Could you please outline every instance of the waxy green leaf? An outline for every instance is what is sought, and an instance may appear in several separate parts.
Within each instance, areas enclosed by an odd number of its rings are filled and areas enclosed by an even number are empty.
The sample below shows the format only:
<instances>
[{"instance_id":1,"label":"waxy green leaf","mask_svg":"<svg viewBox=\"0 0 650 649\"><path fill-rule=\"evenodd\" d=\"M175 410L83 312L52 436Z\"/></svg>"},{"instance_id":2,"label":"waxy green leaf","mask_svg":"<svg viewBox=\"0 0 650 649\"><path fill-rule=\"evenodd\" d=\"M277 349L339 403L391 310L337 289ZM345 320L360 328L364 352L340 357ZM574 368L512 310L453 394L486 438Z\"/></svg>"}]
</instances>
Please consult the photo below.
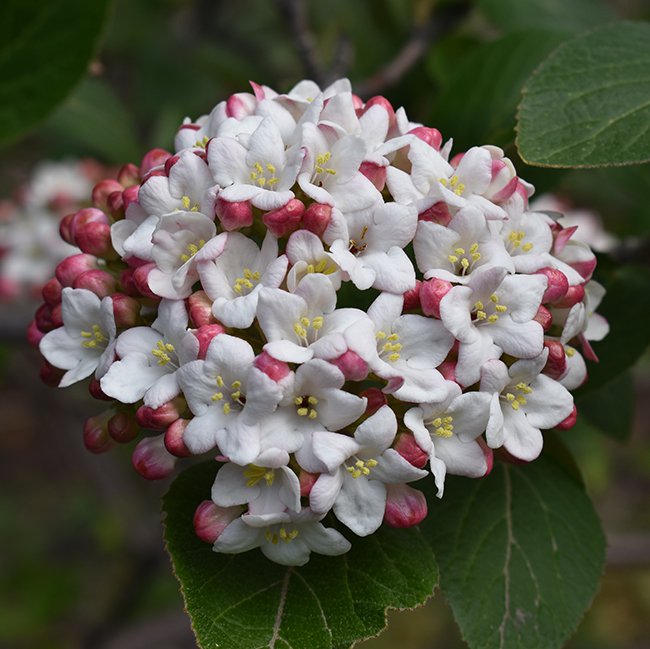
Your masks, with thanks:
<instances>
[{"instance_id":1,"label":"waxy green leaf","mask_svg":"<svg viewBox=\"0 0 650 649\"><path fill-rule=\"evenodd\" d=\"M418 529L399 530L385 529L365 539L346 533L352 543L352 550L344 556L328 557L312 554L309 563L302 567L287 567L273 563L256 550L238 555L218 554L194 535L192 520L195 507L209 495L217 464L210 462L186 470L176 480L164 500L166 544L178 579L199 645L203 649L346 649L358 640L375 635L384 628L386 608L413 608L424 603L433 592L437 579L437 570L430 546Z\"/></svg>"},{"instance_id":2,"label":"waxy green leaf","mask_svg":"<svg viewBox=\"0 0 650 649\"><path fill-rule=\"evenodd\" d=\"M604 562L605 541L598 519L582 484L553 459L544 456L528 465L497 464L491 474L482 480L448 477L443 500L431 505L424 531L430 537L440 569L441 588L451 606L464 638L472 649L560 649L577 625L595 593Z\"/></svg>"},{"instance_id":3,"label":"waxy green leaf","mask_svg":"<svg viewBox=\"0 0 650 649\"><path fill-rule=\"evenodd\" d=\"M522 101L519 107L517 145L522 159L529 164L554 167L586 167L634 164L650 160L650 23L621 22L601 27L564 43L543 62L524 87Z\"/></svg>"},{"instance_id":4,"label":"waxy green leaf","mask_svg":"<svg viewBox=\"0 0 650 649\"><path fill-rule=\"evenodd\" d=\"M110 0L58 0L54 2L43 0L24 2L20 0L4 0L0 5L0 144L11 141L27 131L44 118L56 105L62 101L86 72L107 15Z\"/></svg>"}]
</instances>

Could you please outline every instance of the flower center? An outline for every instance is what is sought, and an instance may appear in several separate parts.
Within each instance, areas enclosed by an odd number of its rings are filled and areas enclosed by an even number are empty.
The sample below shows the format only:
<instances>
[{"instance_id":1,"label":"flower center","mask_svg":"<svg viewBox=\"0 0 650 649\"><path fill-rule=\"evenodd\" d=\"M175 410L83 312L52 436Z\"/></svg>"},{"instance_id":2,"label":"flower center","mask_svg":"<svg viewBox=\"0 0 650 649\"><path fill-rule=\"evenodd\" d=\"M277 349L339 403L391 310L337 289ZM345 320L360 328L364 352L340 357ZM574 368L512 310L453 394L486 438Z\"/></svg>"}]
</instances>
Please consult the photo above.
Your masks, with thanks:
<instances>
[{"instance_id":1,"label":"flower center","mask_svg":"<svg viewBox=\"0 0 650 649\"><path fill-rule=\"evenodd\" d=\"M255 284L259 281L261 276L259 271L253 271L249 268L243 268L243 276L236 278L233 288L234 292L240 295L245 294L254 288Z\"/></svg>"},{"instance_id":2,"label":"flower center","mask_svg":"<svg viewBox=\"0 0 650 649\"><path fill-rule=\"evenodd\" d=\"M324 256L321 260L316 263L311 263L307 265L306 271L308 274L317 273L321 273L327 275L332 274L336 272L337 268L334 264L330 263L330 259Z\"/></svg>"},{"instance_id":3,"label":"flower center","mask_svg":"<svg viewBox=\"0 0 650 649\"><path fill-rule=\"evenodd\" d=\"M362 476L369 476L371 472L371 469L375 468L378 464L377 460L372 458L363 460L355 456L351 459L357 458L352 465L345 464L346 470L355 479L356 479Z\"/></svg>"},{"instance_id":4,"label":"flower center","mask_svg":"<svg viewBox=\"0 0 650 649\"><path fill-rule=\"evenodd\" d=\"M520 249L524 252L529 252L533 247L533 243L523 243L526 233L521 230L514 230L509 233L508 239L508 244L509 252L512 252L514 250Z\"/></svg>"},{"instance_id":5,"label":"flower center","mask_svg":"<svg viewBox=\"0 0 650 649\"><path fill-rule=\"evenodd\" d=\"M318 403L318 399L312 395L305 395L303 396L297 396L293 399L296 406L297 414L302 417L307 417L310 419L317 419L318 413L315 407Z\"/></svg>"},{"instance_id":6,"label":"flower center","mask_svg":"<svg viewBox=\"0 0 650 649\"><path fill-rule=\"evenodd\" d=\"M200 140L196 140L195 144L194 142L194 147L198 148L202 148L205 149L208 143L210 138L206 135Z\"/></svg>"},{"instance_id":7,"label":"flower center","mask_svg":"<svg viewBox=\"0 0 650 649\"><path fill-rule=\"evenodd\" d=\"M507 310L507 306L499 303L499 299L497 295L493 293L490 297L490 302L486 305L480 300L475 302L473 312L475 317L474 322L484 324L493 324L499 320L499 314L504 314ZM487 311L491 311L490 315Z\"/></svg>"},{"instance_id":8,"label":"flower center","mask_svg":"<svg viewBox=\"0 0 650 649\"><path fill-rule=\"evenodd\" d=\"M275 477L274 470L270 468L262 467L253 464L249 464L243 473L247 479L246 486L250 487L254 486L264 479L268 487L272 487Z\"/></svg>"},{"instance_id":9,"label":"flower center","mask_svg":"<svg viewBox=\"0 0 650 649\"><path fill-rule=\"evenodd\" d=\"M453 436L453 417L448 415L443 416L438 416L427 423L433 428L433 434L442 438L449 438Z\"/></svg>"},{"instance_id":10,"label":"flower center","mask_svg":"<svg viewBox=\"0 0 650 649\"><path fill-rule=\"evenodd\" d=\"M479 251L479 243L473 242L467 251L462 247L458 247L453 250L453 253L448 255L448 261L455 266L454 271L460 267L460 274L465 275L472 265L481 259L481 254Z\"/></svg>"},{"instance_id":11,"label":"flower center","mask_svg":"<svg viewBox=\"0 0 650 649\"><path fill-rule=\"evenodd\" d=\"M368 226L364 226L361 231L359 238L355 240L351 238L349 241L349 251L355 256L362 252L367 248L367 244L364 240L366 235L368 231Z\"/></svg>"},{"instance_id":12,"label":"flower center","mask_svg":"<svg viewBox=\"0 0 650 649\"><path fill-rule=\"evenodd\" d=\"M151 350L152 355L157 359L157 364L160 366L164 366L170 363L173 365L175 364L170 355L175 352L175 346L169 343L165 343L162 339L159 339L155 348Z\"/></svg>"},{"instance_id":13,"label":"flower center","mask_svg":"<svg viewBox=\"0 0 650 649\"><path fill-rule=\"evenodd\" d=\"M224 414L228 415L232 412L233 406L237 412L242 409L246 402L246 398L241 391L241 380L234 380L230 385L230 391L225 386L225 381L221 375L217 375L216 380L218 391L211 396L211 401L216 402L223 401L222 409Z\"/></svg>"},{"instance_id":14,"label":"flower center","mask_svg":"<svg viewBox=\"0 0 650 649\"><path fill-rule=\"evenodd\" d=\"M299 531L296 529L288 529L284 526L281 526L277 531L277 527L273 528L268 528L265 533L265 539L272 544L277 544L281 540L284 542L288 543L294 540L299 535Z\"/></svg>"},{"instance_id":15,"label":"flower center","mask_svg":"<svg viewBox=\"0 0 650 649\"><path fill-rule=\"evenodd\" d=\"M331 151L327 151L316 156L316 161L315 170L316 174L323 174L336 175L336 170L330 167L326 166L329 162L331 158Z\"/></svg>"},{"instance_id":16,"label":"flower center","mask_svg":"<svg viewBox=\"0 0 650 649\"><path fill-rule=\"evenodd\" d=\"M402 344L398 342L399 340L399 335L395 333L388 334L383 331L378 331L376 334L376 338L378 342L378 350L380 357L384 357L391 362L395 362L400 359L400 352L402 349Z\"/></svg>"},{"instance_id":17,"label":"flower center","mask_svg":"<svg viewBox=\"0 0 650 649\"><path fill-rule=\"evenodd\" d=\"M198 252L206 243L204 239L201 239L197 244L191 243L187 245L184 251L180 256L180 260L183 262L189 261L192 257L198 253Z\"/></svg>"},{"instance_id":18,"label":"flower center","mask_svg":"<svg viewBox=\"0 0 650 649\"><path fill-rule=\"evenodd\" d=\"M90 331L81 330L80 334L83 339L82 346L89 349L93 349L99 346L105 349L108 339L104 334L98 324L93 324Z\"/></svg>"},{"instance_id":19,"label":"flower center","mask_svg":"<svg viewBox=\"0 0 650 649\"><path fill-rule=\"evenodd\" d=\"M191 198L187 195L183 195L181 199L182 206L184 210L195 212L199 210L200 206L198 202L192 203Z\"/></svg>"},{"instance_id":20,"label":"flower center","mask_svg":"<svg viewBox=\"0 0 650 649\"><path fill-rule=\"evenodd\" d=\"M318 331L322 328L324 321L323 316L318 316L311 319L305 316L303 316L299 321L295 322L293 328L296 335L299 339L301 343L308 345L310 344L309 337L309 333L313 332L312 338L316 339L318 335Z\"/></svg>"},{"instance_id":21,"label":"flower center","mask_svg":"<svg viewBox=\"0 0 650 649\"><path fill-rule=\"evenodd\" d=\"M521 406L526 405L527 401L526 397L523 395L529 395L534 391L530 386L523 382L519 382L515 386L510 388L512 390L500 395L500 398L508 402L515 411L519 410Z\"/></svg>"},{"instance_id":22,"label":"flower center","mask_svg":"<svg viewBox=\"0 0 650 649\"><path fill-rule=\"evenodd\" d=\"M270 163L263 164L257 161L251 168L250 177L252 183L262 188L273 189L275 185L279 182L279 178L276 175L276 167Z\"/></svg>"},{"instance_id":23,"label":"flower center","mask_svg":"<svg viewBox=\"0 0 650 649\"><path fill-rule=\"evenodd\" d=\"M454 174L450 179L444 178L445 177L439 178L439 182L445 187L453 191L457 195L461 197L465 190L465 184L461 182L458 176Z\"/></svg>"}]
</instances>

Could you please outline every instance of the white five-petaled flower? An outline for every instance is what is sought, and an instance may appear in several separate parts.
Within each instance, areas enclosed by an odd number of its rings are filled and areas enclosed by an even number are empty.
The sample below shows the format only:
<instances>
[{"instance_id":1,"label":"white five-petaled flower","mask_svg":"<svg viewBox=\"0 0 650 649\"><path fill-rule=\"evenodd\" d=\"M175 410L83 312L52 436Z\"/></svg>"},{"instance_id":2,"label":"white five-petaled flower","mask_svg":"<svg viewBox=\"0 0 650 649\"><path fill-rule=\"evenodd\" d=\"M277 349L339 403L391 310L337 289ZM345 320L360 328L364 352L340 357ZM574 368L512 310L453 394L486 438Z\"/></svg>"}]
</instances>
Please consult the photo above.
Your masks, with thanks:
<instances>
[{"instance_id":1,"label":"white five-petaled flower","mask_svg":"<svg viewBox=\"0 0 650 649\"><path fill-rule=\"evenodd\" d=\"M290 292L294 292L303 277L309 274L318 273L326 275L332 284L335 290L339 290L341 283L341 270L331 255L325 252L321 239L308 230L299 230L290 235L286 248L286 254L289 260L291 267L287 275L287 286Z\"/></svg>"},{"instance_id":2,"label":"white five-petaled flower","mask_svg":"<svg viewBox=\"0 0 650 649\"><path fill-rule=\"evenodd\" d=\"M67 370L59 383L59 387L66 387L87 377L94 372L97 378L101 378L107 371L114 358L116 327L113 312L113 304L110 297L100 298L89 290L65 287L62 292L62 312L63 326L48 333L42 338L39 347L42 354L54 367Z\"/></svg>"}]
</instances>

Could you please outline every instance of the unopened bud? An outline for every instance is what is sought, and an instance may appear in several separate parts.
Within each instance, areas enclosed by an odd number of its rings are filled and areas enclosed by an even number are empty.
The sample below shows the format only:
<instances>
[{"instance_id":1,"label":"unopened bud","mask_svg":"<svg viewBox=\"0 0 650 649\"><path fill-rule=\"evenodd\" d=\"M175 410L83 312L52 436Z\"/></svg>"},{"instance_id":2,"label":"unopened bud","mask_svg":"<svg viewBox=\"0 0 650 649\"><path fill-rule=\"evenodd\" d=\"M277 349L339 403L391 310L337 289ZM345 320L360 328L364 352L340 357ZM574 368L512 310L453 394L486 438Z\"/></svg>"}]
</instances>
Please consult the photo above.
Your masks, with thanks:
<instances>
[{"instance_id":1,"label":"unopened bud","mask_svg":"<svg viewBox=\"0 0 650 649\"><path fill-rule=\"evenodd\" d=\"M279 237L287 236L298 228L305 210L305 206L303 202L294 198L287 202L283 207L267 212L263 215L262 219L267 229L271 231L274 236Z\"/></svg>"},{"instance_id":2,"label":"unopened bud","mask_svg":"<svg viewBox=\"0 0 650 649\"><path fill-rule=\"evenodd\" d=\"M229 97L226 102L226 116L240 120L253 114L257 105L257 98L249 93L236 93Z\"/></svg>"},{"instance_id":3,"label":"unopened bud","mask_svg":"<svg viewBox=\"0 0 650 649\"><path fill-rule=\"evenodd\" d=\"M398 528L406 528L414 526L420 523L427 515L427 503L424 494L420 491L405 484L389 484L387 487L387 494L384 518L384 522L391 527Z\"/></svg>"},{"instance_id":4,"label":"unopened bud","mask_svg":"<svg viewBox=\"0 0 650 649\"><path fill-rule=\"evenodd\" d=\"M122 201L124 210L127 210L131 203L138 203L140 185L135 185L125 189L122 193Z\"/></svg>"},{"instance_id":5,"label":"unopened bud","mask_svg":"<svg viewBox=\"0 0 650 649\"><path fill-rule=\"evenodd\" d=\"M494 462L494 454L493 449L490 448L482 437L476 439L483 453L486 464L486 468L485 472L482 477L484 477L490 474L493 468Z\"/></svg>"},{"instance_id":6,"label":"unopened bud","mask_svg":"<svg viewBox=\"0 0 650 649\"><path fill-rule=\"evenodd\" d=\"M132 465L139 474L145 478L151 480L155 480L162 479L168 476L173 472L176 462L176 457L170 454L165 447L162 434L154 437L148 437L141 440L137 445L132 455Z\"/></svg>"},{"instance_id":7,"label":"unopened bud","mask_svg":"<svg viewBox=\"0 0 650 649\"><path fill-rule=\"evenodd\" d=\"M140 426L154 430L164 430L180 417L178 404L173 400L165 403L158 408L154 408L144 405L140 406L136 412L136 419Z\"/></svg>"},{"instance_id":8,"label":"unopened bud","mask_svg":"<svg viewBox=\"0 0 650 649\"><path fill-rule=\"evenodd\" d=\"M375 187L379 192L383 191L386 182L387 172L386 167L369 161L365 161L361 163L359 170Z\"/></svg>"},{"instance_id":9,"label":"unopened bud","mask_svg":"<svg viewBox=\"0 0 650 649\"><path fill-rule=\"evenodd\" d=\"M280 382L292 373L287 363L277 360L270 356L267 352L264 351L256 357L254 361L254 366L276 382Z\"/></svg>"},{"instance_id":10,"label":"unopened bud","mask_svg":"<svg viewBox=\"0 0 650 649\"><path fill-rule=\"evenodd\" d=\"M321 237L329 225L331 218L332 207L326 204L315 203L311 203L306 209L303 215L302 222L304 228Z\"/></svg>"},{"instance_id":11,"label":"unopened bud","mask_svg":"<svg viewBox=\"0 0 650 649\"><path fill-rule=\"evenodd\" d=\"M330 360L332 364L339 368L346 380L357 381L363 380L368 376L369 370L367 362L360 357L356 352L349 350L337 358Z\"/></svg>"},{"instance_id":12,"label":"unopened bud","mask_svg":"<svg viewBox=\"0 0 650 649\"><path fill-rule=\"evenodd\" d=\"M440 150L442 142L442 135L438 129L423 126L419 126L410 130L408 133L414 135L436 150Z\"/></svg>"},{"instance_id":13,"label":"unopened bud","mask_svg":"<svg viewBox=\"0 0 650 649\"><path fill-rule=\"evenodd\" d=\"M102 453L111 449L115 445L108 432L108 422L113 414L113 410L108 410L95 416L89 417L85 422L83 426L83 438L84 444L88 450L94 453Z\"/></svg>"},{"instance_id":14,"label":"unopened bud","mask_svg":"<svg viewBox=\"0 0 650 649\"><path fill-rule=\"evenodd\" d=\"M387 398L383 391L375 387L371 387L361 392L359 396L367 398L367 402L365 414L369 416L375 413L383 406L387 404Z\"/></svg>"},{"instance_id":15,"label":"unopened bud","mask_svg":"<svg viewBox=\"0 0 650 649\"><path fill-rule=\"evenodd\" d=\"M42 288L41 292L44 302L50 306L53 306L61 302L62 286L60 282L55 278L51 278Z\"/></svg>"},{"instance_id":16,"label":"unopened bud","mask_svg":"<svg viewBox=\"0 0 650 649\"><path fill-rule=\"evenodd\" d=\"M194 529L197 536L203 541L209 543L214 543L228 525L242 514L244 510L242 506L221 507L208 500L203 500L197 508L194 515L193 520Z\"/></svg>"},{"instance_id":17,"label":"unopened bud","mask_svg":"<svg viewBox=\"0 0 650 649\"><path fill-rule=\"evenodd\" d=\"M223 228L227 231L233 231L252 225L254 219L252 206L249 201L228 202L218 197L215 204L215 212L220 221Z\"/></svg>"},{"instance_id":18,"label":"unopened bud","mask_svg":"<svg viewBox=\"0 0 650 649\"><path fill-rule=\"evenodd\" d=\"M139 173L140 177L142 178L154 168L163 165L172 154L165 150L160 148L154 148L145 154L140 164Z\"/></svg>"},{"instance_id":19,"label":"unopened bud","mask_svg":"<svg viewBox=\"0 0 650 649\"><path fill-rule=\"evenodd\" d=\"M421 280L416 279L416 283L413 289L411 289L403 294L403 311L416 310L420 308L420 291L422 284Z\"/></svg>"},{"instance_id":20,"label":"unopened bud","mask_svg":"<svg viewBox=\"0 0 650 649\"><path fill-rule=\"evenodd\" d=\"M36 312L34 320L37 327L42 333L47 333L58 327L53 323L52 316L52 307L46 304L41 304Z\"/></svg>"},{"instance_id":21,"label":"unopened bud","mask_svg":"<svg viewBox=\"0 0 650 649\"><path fill-rule=\"evenodd\" d=\"M554 427L560 430L568 430L572 428L576 424L578 412L577 411L577 407L574 405L571 413L561 422Z\"/></svg>"},{"instance_id":22,"label":"unopened bud","mask_svg":"<svg viewBox=\"0 0 650 649\"><path fill-rule=\"evenodd\" d=\"M63 260L56 266L55 273L58 280L63 287L72 287L76 278L82 273L96 268L96 258L90 254L80 253L68 257Z\"/></svg>"},{"instance_id":23,"label":"unopened bud","mask_svg":"<svg viewBox=\"0 0 650 649\"><path fill-rule=\"evenodd\" d=\"M117 290L117 281L111 274L106 271L98 269L93 269L80 274L73 282L73 287L87 289L94 293L101 298L111 295Z\"/></svg>"},{"instance_id":24,"label":"unopened bud","mask_svg":"<svg viewBox=\"0 0 650 649\"><path fill-rule=\"evenodd\" d=\"M547 277L547 287L542 298L543 303L555 302L563 297L566 293L569 287L569 283L565 274L558 270L550 267L546 267L538 270L535 274L543 275Z\"/></svg>"},{"instance_id":25,"label":"unopened bud","mask_svg":"<svg viewBox=\"0 0 650 649\"><path fill-rule=\"evenodd\" d=\"M212 312L212 306L213 302L204 291L200 290L190 295L187 301L190 319L194 325L198 328L203 326L217 323Z\"/></svg>"},{"instance_id":26,"label":"unopened bud","mask_svg":"<svg viewBox=\"0 0 650 649\"><path fill-rule=\"evenodd\" d=\"M224 333L225 329L221 324L208 324L200 327L193 332L199 343L198 359L204 360L206 356L209 345L214 338L222 333Z\"/></svg>"},{"instance_id":27,"label":"unopened bud","mask_svg":"<svg viewBox=\"0 0 650 649\"><path fill-rule=\"evenodd\" d=\"M546 364L543 370L543 373L554 379L558 379L566 372L566 355L564 347L560 341L556 340L544 340L544 347L548 349L548 356Z\"/></svg>"},{"instance_id":28,"label":"unopened bud","mask_svg":"<svg viewBox=\"0 0 650 649\"><path fill-rule=\"evenodd\" d=\"M418 219L421 221L433 222L444 226L448 225L452 218L448 205L444 201L439 201L418 215Z\"/></svg>"},{"instance_id":29,"label":"unopened bud","mask_svg":"<svg viewBox=\"0 0 650 649\"><path fill-rule=\"evenodd\" d=\"M319 476L319 474L306 472L308 471L301 470L299 474L300 493L301 497L307 498L310 494L313 487Z\"/></svg>"},{"instance_id":30,"label":"unopened bud","mask_svg":"<svg viewBox=\"0 0 650 649\"><path fill-rule=\"evenodd\" d=\"M50 314L51 321L54 327L57 328L63 326L62 304L60 303L51 307Z\"/></svg>"},{"instance_id":31,"label":"unopened bud","mask_svg":"<svg viewBox=\"0 0 650 649\"><path fill-rule=\"evenodd\" d=\"M105 401L114 401L114 398L109 396L105 394L101 388L100 380L99 380L93 376L91 376L88 386L88 390L91 396L95 399Z\"/></svg>"},{"instance_id":32,"label":"unopened bud","mask_svg":"<svg viewBox=\"0 0 650 649\"><path fill-rule=\"evenodd\" d=\"M110 436L115 442L122 443L127 443L136 438L140 431L140 427L137 422L133 414L129 412L124 411L118 412L109 419L108 424L108 432Z\"/></svg>"},{"instance_id":33,"label":"unopened bud","mask_svg":"<svg viewBox=\"0 0 650 649\"><path fill-rule=\"evenodd\" d=\"M115 192L120 192L123 190L123 186L116 180L110 179L106 179L97 183L92 190L92 200L93 206L103 211L108 210L108 196Z\"/></svg>"},{"instance_id":34,"label":"unopened bud","mask_svg":"<svg viewBox=\"0 0 650 649\"><path fill-rule=\"evenodd\" d=\"M66 371L53 366L43 358L40 369L39 375L42 382L49 387L57 387Z\"/></svg>"},{"instance_id":35,"label":"unopened bud","mask_svg":"<svg viewBox=\"0 0 650 649\"><path fill-rule=\"evenodd\" d=\"M125 188L136 185L140 183L139 169L134 163L127 163L121 167L117 175L117 181Z\"/></svg>"},{"instance_id":36,"label":"unopened bud","mask_svg":"<svg viewBox=\"0 0 650 649\"><path fill-rule=\"evenodd\" d=\"M396 118L394 109L392 105L389 100L382 96L374 96L368 100L365 104L364 109L364 113L374 106L379 106L383 108L388 115L389 121L389 130L393 128L395 124Z\"/></svg>"},{"instance_id":37,"label":"unopened bud","mask_svg":"<svg viewBox=\"0 0 650 649\"><path fill-rule=\"evenodd\" d=\"M188 457L193 454L186 446L184 442L184 432L190 422L190 420L179 418L170 425L166 430L164 436L164 441L166 449L173 455L177 457Z\"/></svg>"},{"instance_id":38,"label":"unopened bud","mask_svg":"<svg viewBox=\"0 0 650 649\"><path fill-rule=\"evenodd\" d=\"M533 319L540 324L545 332L549 330L552 324L552 320L553 320L551 312L543 305L540 305L536 314Z\"/></svg>"},{"instance_id":39,"label":"unopened bud","mask_svg":"<svg viewBox=\"0 0 650 649\"><path fill-rule=\"evenodd\" d=\"M107 198L107 210L116 221L124 218L124 207L123 190L120 185L120 190L112 193Z\"/></svg>"},{"instance_id":40,"label":"unopened bud","mask_svg":"<svg viewBox=\"0 0 650 649\"><path fill-rule=\"evenodd\" d=\"M428 455L417 443L413 434L405 432L401 432L397 436L394 448L404 459L412 465L418 468L423 468L429 459Z\"/></svg>"},{"instance_id":41,"label":"unopened bud","mask_svg":"<svg viewBox=\"0 0 650 649\"><path fill-rule=\"evenodd\" d=\"M153 263L148 263L134 269L133 276L133 281L139 293L144 296L156 299L160 298L149 288L148 279L149 273L157 266Z\"/></svg>"},{"instance_id":42,"label":"unopened bud","mask_svg":"<svg viewBox=\"0 0 650 649\"><path fill-rule=\"evenodd\" d=\"M75 245L74 234L73 235L72 225L75 215L73 212L72 214L68 214L61 219L59 223L59 234L62 239L67 243L71 245Z\"/></svg>"},{"instance_id":43,"label":"unopened bud","mask_svg":"<svg viewBox=\"0 0 650 649\"><path fill-rule=\"evenodd\" d=\"M420 302L422 310L425 315L432 316L436 318L440 318L440 302L452 288L452 284L448 281L436 278L432 278L423 282L420 289Z\"/></svg>"},{"instance_id":44,"label":"unopened bud","mask_svg":"<svg viewBox=\"0 0 650 649\"><path fill-rule=\"evenodd\" d=\"M125 329L135 326L139 320L140 304L137 300L122 293L113 293L111 297L112 299L113 311L116 327Z\"/></svg>"},{"instance_id":45,"label":"unopened bud","mask_svg":"<svg viewBox=\"0 0 650 649\"><path fill-rule=\"evenodd\" d=\"M141 294L134 279L134 275L136 268L125 268L120 274L120 284L125 294L134 298L141 297Z\"/></svg>"},{"instance_id":46,"label":"unopened bud","mask_svg":"<svg viewBox=\"0 0 650 649\"><path fill-rule=\"evenodd\" d=\"M563 297L553 303L553 307L564 308L570 308L583 301L585 295L584 286L580 284L576 285L570 286Z\"/></svg>"},{"instance_id":47,"label":"unopened bud","mask_svg":"<svg viewBox=\"0 0 650 649\"><path fill-rule=\"evenodd\" d=\"M456 370L457 362L458 361L454 360L447 359L439 365L437 369L445 380L449 381L456 382L456 377L455 372Z\"/></svg>"},{"instance_id":48,"label":"unopened bud","mask_svg":"<svg viewBox=\"0 0 650 649\"><path fill-rule=\"evenodd\" d=\"M34 347L38 348L41 339L43 338L44 334L38 327L35 320L32 320L28 326L26 333L26 337L28 344Z\"/></svg>"}]
</instances>

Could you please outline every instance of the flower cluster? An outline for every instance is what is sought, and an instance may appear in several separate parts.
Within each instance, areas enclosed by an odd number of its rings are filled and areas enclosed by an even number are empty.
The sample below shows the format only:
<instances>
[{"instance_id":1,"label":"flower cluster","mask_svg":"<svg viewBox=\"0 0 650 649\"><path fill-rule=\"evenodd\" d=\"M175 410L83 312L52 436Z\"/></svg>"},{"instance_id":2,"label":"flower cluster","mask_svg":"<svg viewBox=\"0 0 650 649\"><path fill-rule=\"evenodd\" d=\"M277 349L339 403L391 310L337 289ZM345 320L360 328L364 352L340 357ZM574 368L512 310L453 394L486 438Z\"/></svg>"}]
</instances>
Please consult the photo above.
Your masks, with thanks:
<instances>
[{"instance_id":1,"label":"flower cluster","mask_svg":"<svg viewBox=\"0 0 650 649\"><path fill-rule=\"evenodd\" d=\"M79 250L65 242L58 236L59 221L64 214L89 204L91 188L106 172L99 164L89 160L79 161L50 161L39 164L26 184L20 188L14 200L0 200L0 301L14 301L26 297L38 296L43 284L51 277L57 263Z\"/></svg>"},{"instance_id":2,"label":"flower cluster","mask_svg":"<svg viewBox=\"0 0 650 649\"><path fill-rule=\"evenodd\" d=\"M597 260L589 248L549 215L527 209L533 187L518 177L510 160L495 146L478 146L452 156L438 130L414 123L381 96L363 102L343 79L324 90L305 80L284 95L253 83L253 93L237 93L194 122L186 120L177 133L174 153L157 149L93 188L93 206L63 218L62 236L83 251L63 261L43 292L45 302L29 332L45 358L42 374L46 381L65 386L90 377L90 392L111 407L85 424L85 442L92 451L104 451L116 442L129 442L146 429L133 454L134 467L148 479L170 475L178 458L205 454L218 460L211 498L198 505L195 530L219 552L239 553L256 547L278 564L302 565L312 551L336 556L350 549L342 526L361 537L374 533L383 523L401 528L417 524L427 513L423 493L409 485L431 474L441 497L447 473L479 478L491 471L495 449L502 458L530 462L542 451L542 429L572 426L577 416L570 391L586 380L585 358L595 358L589 341L604 337L608 324L594 312L604 291L591 277Z\"/></svg>"}]
</instances>

